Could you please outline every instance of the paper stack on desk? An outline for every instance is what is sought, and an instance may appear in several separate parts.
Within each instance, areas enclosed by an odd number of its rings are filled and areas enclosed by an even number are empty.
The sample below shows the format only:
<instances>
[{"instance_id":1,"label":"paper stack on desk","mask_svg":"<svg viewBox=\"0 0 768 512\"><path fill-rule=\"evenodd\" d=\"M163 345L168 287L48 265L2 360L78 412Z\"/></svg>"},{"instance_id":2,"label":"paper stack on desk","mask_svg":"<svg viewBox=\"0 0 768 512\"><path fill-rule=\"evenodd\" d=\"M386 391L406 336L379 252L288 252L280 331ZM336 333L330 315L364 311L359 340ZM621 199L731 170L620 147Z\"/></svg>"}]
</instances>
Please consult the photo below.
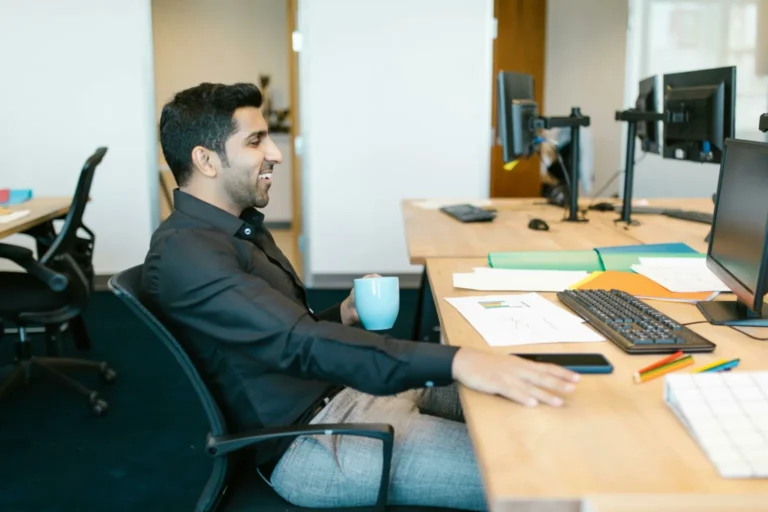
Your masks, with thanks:
<instances>
[{"instance_id":1,"label":"paper stack on desk","mask_svg":"<svg viewBox=\"0 0 768 512\"><path fill-rule=\"evenodd\" d=\"M476 297L446 298L471 324L490 346L513 346L544 343L575 342L592 342L603 341L604 337L592 330L585 324L583 319L559 307L535 292L516 295L496 295Z\"/></svg>"},{"instance_id":2,"label":"paper stack on desk","mask_svg":"<svg viewBox=\"0 0 768 512\"><path fill-rule=\"evenodd\" d=\"M20 211L12 211L8 213L0 213L0 223L8 223L23 217L29 214L29 210L22 210Z\"/></svg>"},{"instance_id":3,"label":"paper stack on desk","mask_svg":"<svg viewBox=\"0 0 768 512\"><path fill-rule=\"evenodd\" d=\"M640 258L640 264L632 266L632 270L649 278L672 292L683 293L706 292L730 292L729 288L707 267L705 259L677 258Z\"/></svg>"},{"instance_id":4,"label":"paper stack on desk","mask_svg":"<svg viewBox=\"0 0 768 512\"><path fill-rule=\"evenodd\" d=\"M453 284L454 288L482 291L523 291L556 292L568 289L577 283L585 279L589 274L585 271L547 270L519 270L478 267L471 273L453 273Z\"/></svg>"}]
</instances>

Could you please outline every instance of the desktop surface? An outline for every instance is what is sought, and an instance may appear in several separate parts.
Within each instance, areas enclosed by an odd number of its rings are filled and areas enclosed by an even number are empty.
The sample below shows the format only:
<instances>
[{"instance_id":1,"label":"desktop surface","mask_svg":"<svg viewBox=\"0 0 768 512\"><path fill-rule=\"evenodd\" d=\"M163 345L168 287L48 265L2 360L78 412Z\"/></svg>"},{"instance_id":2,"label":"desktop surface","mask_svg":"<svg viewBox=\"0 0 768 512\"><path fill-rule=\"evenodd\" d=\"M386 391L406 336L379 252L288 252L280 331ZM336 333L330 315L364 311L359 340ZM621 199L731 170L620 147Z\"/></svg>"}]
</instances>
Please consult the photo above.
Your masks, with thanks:
<instances>
[{"instance_id":1,"label":"desktop surface","mask_svg":"<svg viewBox=\"0 0 768 512\"><path fill-rule=\"evenodd\" d=\"M709 225L657 215L639 215L634 218L641 223L627 227L613 222L619 215L615 212L587 211L588 223L563 222L565 209L546 204L545 198L498 198L490 200L489 206L496 210L496 217L492 222L472 223L461 223L435 208L421 208L418 200L404 200L402 206L410 264L423 264L427 258L447 257L454 258L485 258L489 252L499 252L523 250L575 250L616 245L629 245L644 243L684 242L700 252L706 252L708 244L704 240L709 232ZM651 206L674 208L711 213L713 209L712 198L692 198L688 199L655 199L649 202ZM535 218L546 221L551 228L547 231L536 231L528 228L529 222ZM585 208L593 201L585 199L580 203ZM454 204L467 203L467 200L457 200Z\"/></svg>"},{"instance_id":2,"label":"desktop surface","mask_svg":"<svg viewBox=\"0 0 768 512\"><path fill-rule=\"evenodd\" d=\"M597 511L736 510L764 510L768 499L768 483L764 480L742 480L722 478L695 441L664 403L663 378L635 385L632 373L659 359L658 355L628 355L610 342L588 343L561 343L492 348L444 298L490 294L454 289L451 274L486 265L485 259L428 259L427 270L447 344L472 347L504 354L511 352L561 352L602 353L616 368L611 375L584 375L576 391L560 409L541 406L527 409L502 399L462 388L460 392L466 418L492 510L515 510L524 504L529 511L574 511L586 501ZM695 367L722 359L741 358L740 370L764 370L768 364L768 342L758 342L729 328L704 323L690 327L718 346L712 354L694 354ZM703 321L701 313L691 304L656 301L647 302L680 323ZM768 337L764 330L746 329L756 337ZM555 293L541 293L556 302Z\"/></svg>"},{"instance_id":3,"label":"desktop surface","mask_svg":"<svg viewBox=\"0 0 768 512\"><path fill-rule=\"evenodd\" d=\"M418 201L404 201L402 205L410 262L414 264L423 264L427 257L487 257L488 252L500 252L522 250L573 250L607 246L636 244L637 240L617 230L607 229L602 222L575 223L563 222L565 209L546 204L544 198L526 198L522 199L493 199L490 206L496 210L496 217L492 222L462 223L437 209L429 209L418 206ZM533 218L544 220L550 226L548 231L531 230L528 226ZM613 215L608 213L589 212L602 215ZM457 205L468 201L456 201Z\"/></svg>"},{"instance_id":4,"label":"desktop surface","mask_svg":"<svg viewBox=\"0 0 768 512\"><path fill-rule=\"evenodd\" d=\"M72 199L71 197L35 197L27 201L7 207L8 210L15 211L28 211L29 213L24 216L6 223L0 223L0 238L4 238L11 235L22 232L34 226L66 214L69 210Z\"/></svg>"}]
</instances>

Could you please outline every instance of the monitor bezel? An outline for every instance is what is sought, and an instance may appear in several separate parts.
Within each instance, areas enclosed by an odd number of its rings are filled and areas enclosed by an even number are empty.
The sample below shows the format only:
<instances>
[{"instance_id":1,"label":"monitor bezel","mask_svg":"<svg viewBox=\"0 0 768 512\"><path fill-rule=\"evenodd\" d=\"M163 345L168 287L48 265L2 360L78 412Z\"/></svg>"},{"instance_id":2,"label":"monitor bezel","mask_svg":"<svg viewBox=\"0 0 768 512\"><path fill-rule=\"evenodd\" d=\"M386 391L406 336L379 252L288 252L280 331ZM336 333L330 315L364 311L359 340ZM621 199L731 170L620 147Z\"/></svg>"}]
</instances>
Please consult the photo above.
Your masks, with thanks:
<instances>
[{"instance_id":1,"label":"monitor bezel","mask_svg":"<svg viewBox=\"0 0 768 512\"><path fill-rule=\"evenodd\" d=\"M744 148L759 149L768 154L768 144L759 142L732 138L726 138L724 142L724 148L720 166L720 170L717 187L717 200L715 204L711 233L706 259L707 266L736 296L741 302L758 315L762 315L763 303L766 287L766 278L768 274L768 215L765 220L765 238L757 278L756 289L752 291L717 260L712 254L712 249L716 236L716 228L721 195L721 190L723 179L723 171L727 163L728 152L730 148L736 146Z\"/></svg>"}]
</instances>

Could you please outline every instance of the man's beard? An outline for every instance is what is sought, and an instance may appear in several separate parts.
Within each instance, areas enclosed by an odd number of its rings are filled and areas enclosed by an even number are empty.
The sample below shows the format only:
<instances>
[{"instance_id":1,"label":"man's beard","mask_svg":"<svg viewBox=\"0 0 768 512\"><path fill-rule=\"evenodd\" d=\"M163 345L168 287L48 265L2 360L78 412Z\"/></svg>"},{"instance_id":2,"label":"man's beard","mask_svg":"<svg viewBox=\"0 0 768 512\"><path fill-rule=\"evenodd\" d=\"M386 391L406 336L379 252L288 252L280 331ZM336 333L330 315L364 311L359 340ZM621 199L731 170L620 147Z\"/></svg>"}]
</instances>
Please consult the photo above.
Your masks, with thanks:
<instances>
[{"instance_id":1,"label":"man's beard","mask_svg":"<svg viewBox=\"0 0 768 512\"><path fill-rule=\"evenodd\" d=\"M269 199L268 193L261 191L257 185L252 185L246 181L245 183L231 182L227 182L225 188L232 201L242 210L250 208L263 208L267 206Z\"/></svg>"}]
</instances>

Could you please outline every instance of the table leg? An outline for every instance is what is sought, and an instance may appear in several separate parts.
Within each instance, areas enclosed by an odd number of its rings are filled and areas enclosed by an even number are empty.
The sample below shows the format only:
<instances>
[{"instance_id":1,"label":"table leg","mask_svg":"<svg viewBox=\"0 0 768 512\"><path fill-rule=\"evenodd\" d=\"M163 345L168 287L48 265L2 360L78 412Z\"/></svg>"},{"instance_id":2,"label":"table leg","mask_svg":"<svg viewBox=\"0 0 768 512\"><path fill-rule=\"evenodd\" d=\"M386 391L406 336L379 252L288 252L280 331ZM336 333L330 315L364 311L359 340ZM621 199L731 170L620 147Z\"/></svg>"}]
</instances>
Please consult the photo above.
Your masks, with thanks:
<instances>
[{"instance_id":1,"label":"table leg","mask_svg":"<svg viewBox=\"0 0 768 512\"><path fill-rule=\"evenodd\" d=\"M412 339L418 341L423 341L440 343L440 332L439 321L428 278L426 266L424 266L419 289L414 320Z\"/></svg>"}]
</instances>

